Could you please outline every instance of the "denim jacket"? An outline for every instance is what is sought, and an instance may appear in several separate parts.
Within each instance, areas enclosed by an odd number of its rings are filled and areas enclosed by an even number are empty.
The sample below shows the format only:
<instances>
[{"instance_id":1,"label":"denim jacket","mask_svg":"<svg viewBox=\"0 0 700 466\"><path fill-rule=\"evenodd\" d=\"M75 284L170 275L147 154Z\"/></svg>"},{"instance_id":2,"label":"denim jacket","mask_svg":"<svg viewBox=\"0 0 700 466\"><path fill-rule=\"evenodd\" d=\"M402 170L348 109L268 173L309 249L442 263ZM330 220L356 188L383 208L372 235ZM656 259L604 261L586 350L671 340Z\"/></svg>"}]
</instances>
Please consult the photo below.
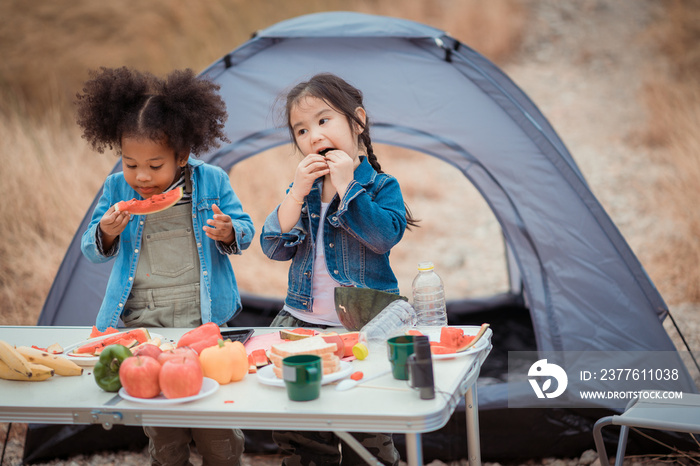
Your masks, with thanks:
<instances>
[{"instance_id":1,"label":"denim jacket","mask_svg":"<svg viewBox=\"0 0 700 466\"><path fill-rule=\"evenodd\" d=\"M222 211L231 217L235 234L234 252L239 254L250 245L255 233L253 223L249 215L243 211L242 204L231 187L229 177L221 168L206 164L191 157L188 162L191 167L193 228L200 262L200 289L201 315L203 323L212 321L220 325L231 319L242 308L235 278L229 258L217 243L205 235L203 229L207 220L213 218L212 204L218 205ZM116 327L130 293L138 261L144 225L143 216L133 215L126 228L117 239L116 260L111 272L102 304L97 317L96 325L102 332L109 326ZM125 181L123 172L108 175L103 187L103 192L94 210L90 224L82 237L81 250L87 259L95 263L106 262L112 258L102 254L97 246L96 233L100 220L109 207L119 201L140 197Z\"/></svg>"},{"instance_id":2,"label":"denim jacket","mask_svg":"<svg viewBox=\"0 0 700 466\"><path fill-rule=\"evenodd\" d=\"M360 164L355 170L354 179L349 185L342 201L335 195L330 204L324 220L323 240L326 262L330 275L343 286L352 286L376 289L399 294L398 282L390 266L389 257L390 249L400 241L406 229L405 207L399 184L395 178L387 174L378 174L363 155ZM320 218L322 177L314 184L303 205L299 221L288 233L282 233L277 214L278 206L266 219L260 239L263 252L271 259L281 261L292 260L288 276L288 290L285 302L288 307L304 312L311 312L313 304L312 279L316 240Z\"/></svg>"}]
</instances>

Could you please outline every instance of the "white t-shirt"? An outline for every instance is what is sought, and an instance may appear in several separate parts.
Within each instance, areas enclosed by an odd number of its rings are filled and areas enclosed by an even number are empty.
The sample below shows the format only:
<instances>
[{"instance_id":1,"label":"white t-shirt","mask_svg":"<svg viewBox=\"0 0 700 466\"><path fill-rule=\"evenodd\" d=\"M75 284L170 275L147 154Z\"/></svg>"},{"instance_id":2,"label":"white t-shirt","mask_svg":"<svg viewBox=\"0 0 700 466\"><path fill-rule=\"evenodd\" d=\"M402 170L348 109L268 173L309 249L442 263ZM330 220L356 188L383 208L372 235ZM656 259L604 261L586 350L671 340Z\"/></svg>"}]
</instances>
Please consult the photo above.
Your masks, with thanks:
<instances>
[{"instance_id":1,"label":"white t-shirt","mask_svg":"<svg viewBox=\"0 0 700 466\"><path fill-rule=\"evenodd\" d=\"M290 308L285 305L284 309L296 318L310 323L333 326L342 326L335 311L334 292L334 288L341 285L331 277L327 268L325 257L323 239L323 231L325 215L330 203L321 203L320 220L316 242L312 281L312 295L314 299L313 307L311 313L300 312Z\"/></svg>"}]
</instances>

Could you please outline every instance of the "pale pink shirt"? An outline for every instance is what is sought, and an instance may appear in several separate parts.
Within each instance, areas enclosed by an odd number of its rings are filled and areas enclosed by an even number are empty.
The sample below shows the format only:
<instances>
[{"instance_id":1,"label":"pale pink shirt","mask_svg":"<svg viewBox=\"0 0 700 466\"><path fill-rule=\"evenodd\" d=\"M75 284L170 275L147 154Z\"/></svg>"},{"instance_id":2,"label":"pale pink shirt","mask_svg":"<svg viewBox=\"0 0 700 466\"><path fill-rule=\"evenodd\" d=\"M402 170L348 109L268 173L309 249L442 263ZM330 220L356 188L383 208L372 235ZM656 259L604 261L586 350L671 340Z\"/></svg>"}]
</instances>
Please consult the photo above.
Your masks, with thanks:
<instances>
[{"instance_id":1,"label":"pale pink shirt","mask_svg":"<svg viewBox=\"0 0 700 466\"><path fill-rule=\"evenodd\" d=\"M296 318L310 323L323 325L336 326L342 326L338 318L335 310L334 295L334 288L341 285L331 277L327 268L324 251L323 234L324 218L330 203L321 203L320 219L315 250L312 291L314 300L311 313L300 312L290 308L285 305L284 309Z\"/></svg>"}]
</instances>

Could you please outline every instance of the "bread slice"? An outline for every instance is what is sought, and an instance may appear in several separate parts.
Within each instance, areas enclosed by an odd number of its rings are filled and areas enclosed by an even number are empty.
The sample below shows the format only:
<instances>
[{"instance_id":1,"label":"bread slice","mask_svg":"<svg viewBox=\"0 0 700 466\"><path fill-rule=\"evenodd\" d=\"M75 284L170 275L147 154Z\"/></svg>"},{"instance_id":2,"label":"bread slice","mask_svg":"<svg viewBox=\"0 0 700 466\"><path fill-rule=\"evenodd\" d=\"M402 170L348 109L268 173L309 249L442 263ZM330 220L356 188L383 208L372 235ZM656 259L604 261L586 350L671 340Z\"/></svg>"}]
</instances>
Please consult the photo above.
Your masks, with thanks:
<instances>
[{"instance_id":1,"label":"bread slice","mask_svg":"<svg viewBox=\"0 0 700 466\"><path fill-rule=\"evenodd\" d=\"M333 355L328 359L322 359L322 367L323 375L331 374L340 370L340 357ZM280 365L273 363L273 371L276 376L281 379L283 378L283 370L280 361Z\"/></svg>"},{"instance_id":2,"label":"bread slice","mask_svg":"<svg viewBox=\"0 0 700 466\"><path fill-rule=\"evenodd\" d=\"M268 355L268 359L276 366L281 367L284 357L270 352ZM334 353L326 353L319 355L322 359L322 363L325 363L331 361L333 357L338 358Z\"/></svg>"},{"instance_id":3,"label":"bread slice","mask_svg":"<svg viewBox=\"0 0 700 466\"><path fill-rule=\"evenodd\" d=\"M327 353L334 353L337 349L337 345L334 343L328 343L320 336L314 336L298 340L288 341L277 344L271 346L270 353L278 356L285 357L297 354L316 354L320 356Z\"/></svg>"}]
</instances>

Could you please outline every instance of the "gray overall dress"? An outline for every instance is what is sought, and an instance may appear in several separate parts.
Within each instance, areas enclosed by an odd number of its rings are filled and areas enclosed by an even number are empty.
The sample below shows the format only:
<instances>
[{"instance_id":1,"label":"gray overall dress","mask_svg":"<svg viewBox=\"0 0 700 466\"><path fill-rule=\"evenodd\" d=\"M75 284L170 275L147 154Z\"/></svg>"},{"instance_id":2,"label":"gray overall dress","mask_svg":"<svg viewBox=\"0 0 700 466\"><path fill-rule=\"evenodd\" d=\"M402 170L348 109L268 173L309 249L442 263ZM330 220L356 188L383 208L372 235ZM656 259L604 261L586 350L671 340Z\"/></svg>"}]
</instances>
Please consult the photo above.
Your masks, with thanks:
<instances>
[{"instance_id":1,"label":"gray overall dress","mask_svg":"<svg viewBox=\"0 0 700 466\"><path fill-rule=\"evenodd\" d=\"M145 222L140 255L130 296L126 304L122 319L127 327L173 327L192 328L201 325L200 296L200 264L193 230L191 202L143 217ZM198 451L203 456L203 465L239 465L244 446L244 435L240 429L199 429L144 426L144 431L149 438L149 449L152 465L174 466L191 465L189 444L194 440ZM185 175L187 192L191 192L191 182L188 170Z\"/></svg>"}]
</instances>

